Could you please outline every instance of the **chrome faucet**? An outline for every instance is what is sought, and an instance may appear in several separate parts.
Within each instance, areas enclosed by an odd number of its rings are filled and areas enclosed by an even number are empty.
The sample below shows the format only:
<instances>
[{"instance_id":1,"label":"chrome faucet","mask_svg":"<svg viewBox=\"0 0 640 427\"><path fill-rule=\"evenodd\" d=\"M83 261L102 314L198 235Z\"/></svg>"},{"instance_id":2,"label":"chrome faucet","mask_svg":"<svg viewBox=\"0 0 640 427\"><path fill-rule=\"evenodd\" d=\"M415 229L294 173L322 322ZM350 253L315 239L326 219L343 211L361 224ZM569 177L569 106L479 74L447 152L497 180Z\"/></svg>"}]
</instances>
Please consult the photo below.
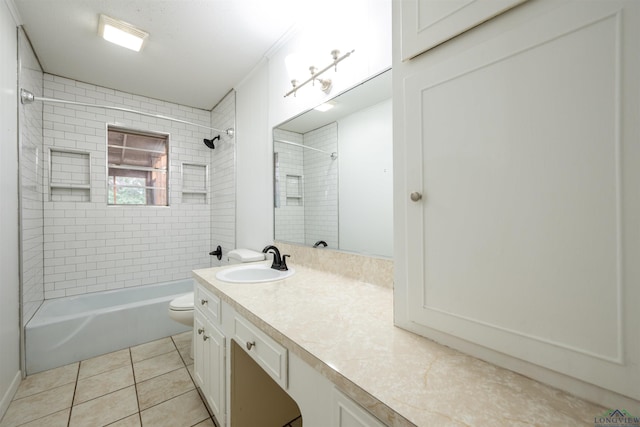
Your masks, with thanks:
<instances>
[{"instance_id":1,"label":"chrome faucet","mask_svg":"<svg viewBox=\"0 0 640 427\"><path fill-rule=\"evenodd\" d=\"M286 262L286 258L291 256L286 254L281 257L280 252L277 247L272 245L268 245L261 251L266 254L270 252L273 254L273 261L271 267L273 269L281 271L287 271L288 269Z\"/></svg>"}]
</instances>

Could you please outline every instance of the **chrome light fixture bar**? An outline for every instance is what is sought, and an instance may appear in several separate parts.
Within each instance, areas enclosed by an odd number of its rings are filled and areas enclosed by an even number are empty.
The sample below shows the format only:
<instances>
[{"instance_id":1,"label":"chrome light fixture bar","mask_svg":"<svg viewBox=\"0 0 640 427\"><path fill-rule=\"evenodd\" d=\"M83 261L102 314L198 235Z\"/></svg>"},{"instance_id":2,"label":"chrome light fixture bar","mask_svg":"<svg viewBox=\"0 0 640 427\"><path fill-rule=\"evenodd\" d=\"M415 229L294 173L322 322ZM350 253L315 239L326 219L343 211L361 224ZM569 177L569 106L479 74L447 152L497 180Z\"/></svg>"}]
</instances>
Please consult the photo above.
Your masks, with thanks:
<instances>
[{"instance_id":1,"label":"chrome light fixture bar","mask_svg":"<svg viewBox=\"0 0 640 427\"><path fill-rule=\"evenodd\" d=\"M287 97L292 94L295 95L300 88L311 82L314 86L316 81L321 84L321 90L326 93L329 93L332 87L332 81L329 79L320 79L319 77L325 72L334 67L335 71L337 71L337 64L350 56L356 50L352 50L341 56L339 50L332 50L331 54L333 58L333 62L321 70L319 72L316 67L312 65L308 68L312 76L299 85L296 79L291 81L293 88L283 96Z\"/></svg>"}]
</instances>

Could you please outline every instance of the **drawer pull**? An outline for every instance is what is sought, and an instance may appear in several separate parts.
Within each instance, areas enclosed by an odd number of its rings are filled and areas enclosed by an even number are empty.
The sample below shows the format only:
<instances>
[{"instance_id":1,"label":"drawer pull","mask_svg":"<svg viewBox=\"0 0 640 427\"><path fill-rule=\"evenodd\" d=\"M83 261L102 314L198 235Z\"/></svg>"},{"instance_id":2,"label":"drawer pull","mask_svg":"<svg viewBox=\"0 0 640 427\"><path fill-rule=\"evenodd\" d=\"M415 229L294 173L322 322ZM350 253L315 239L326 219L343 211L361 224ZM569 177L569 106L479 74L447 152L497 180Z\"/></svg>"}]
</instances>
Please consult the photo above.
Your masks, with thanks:
<instances>
[{"instance_id":1,"label":"drawer pull","mask_svg":"<svg viewBox=\"0 0 640 427\"><path fill-rule=\"evenodd\" d=\"M208 300L205 299L201 299L200 303L204 306L204 305L208 304Z\"/></svg>"},{"instance_id":2,"label":"drawer pull","mask_svg":"<svg viewBox=\"0 0 640 427\"><path fill-rule=\"evenodd\" d=\"M255 341L253 342L247 342L246 345L247 350L250 351L255 345Z\"/></svg>"},{"instance_id":3,"label":"drawer pull","mask_svg":"<svg viewBox=\"0 0 640 427\"><path fill-rule=\"evenodd\" d=\"M203 335L203 341L206 341L209 337L205 335Z\"/></svg>"},{"instance_id":4,"label":"drawer pull","mask_svg":"<svg viewBox=\"0 0 640 427\"><path fill-rule=\"evenodd\" d=\"M204 332L204 328L199 328L197 331L199 335L203 334Z\"/></svg>"}]
</instances>

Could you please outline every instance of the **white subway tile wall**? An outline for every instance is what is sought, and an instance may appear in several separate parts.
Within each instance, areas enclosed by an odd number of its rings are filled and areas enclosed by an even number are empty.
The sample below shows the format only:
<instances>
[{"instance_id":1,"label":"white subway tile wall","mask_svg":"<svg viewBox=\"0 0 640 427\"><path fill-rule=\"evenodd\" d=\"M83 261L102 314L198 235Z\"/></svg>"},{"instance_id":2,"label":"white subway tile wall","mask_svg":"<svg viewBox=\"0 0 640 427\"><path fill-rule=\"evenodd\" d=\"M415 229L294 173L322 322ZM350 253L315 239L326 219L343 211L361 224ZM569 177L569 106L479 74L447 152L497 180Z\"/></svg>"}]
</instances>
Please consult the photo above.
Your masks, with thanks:
<instances>
[{"instance_id":1,"label":"white subway tile wall","mask_svg":"<svg viewBox=\"0 0 640 427\"><path fill-rule=\"evenodd\" d=\"M48 152L49 148L77 150L91 154L91 201L79 201L71 195L44 200L44 295L46 299L111 289L135 286L188 278L192 269L210 267L211 203L197 204L182 203L182 182L180 170L182 163L203 163L211 165L212 153L202 142L203 138L211 138L210 131L195 126L125 112L64 104L44 104L43 111L44 150ZM106 163L106 124L112 124L129 129L169 133L169 207L125 206L107 206ZM44 73L44 96L86 103L104 104L170 116L208 126L211 122L211 112L121 92ZM64 165L68 173L84 173L83 166L70 162ZM50 171L45 167L44 182L48 182Z\"/></svg>"},{"instance_id":2,"label":"white subway tile wall","mask_svg":"<svg viewBox=\"0 0 640 427\"><path fill-rule=\"evenodd\" d=\"M305 241L306 245L312 245L319 240L324 240L330 248L337 249L339 245L338 236L338 165L339 159L332 159L330 155L312 150L306 150L304 155L305 193ZM338 126L335 122L304 134L304 144L330 153L338 151Z\"/></svg>"},{"instance_id":3,"label":"white subway tile wall","mask_svg":"<svg viewBox=\"0 0 640 427\"><path fill-rule=\"evenodd\" d=\"M43 269L44 271L43 252L43 197L45 193L43 175L43 165L46 160L43 150L42 123L42 103L34 103L29 105L20 105L19 111L20 133L20 155L21 235L21 244L22 256L21 260L22 288L22 324L25 325L31 318L44 299ZM36 96L42 96L43 73L27 39L21 27L18 35L19 51L19 86L30 91Z\"/></svg>"},{"instance_id":4,"label":"white subway tile wall","mask_svg":"<svg viewBox=\"0 0 640 427\"><path fill-rule=\"evenodd\" d=\"M275 151L279 153L280 195L280 207L276 208L275 222L276 232L276 240L311 245L320 240L324 240L333 249L339 248L338 233L338 160L331 158L330 154L305 149L287 144L274 142ZM278 129L274 130L274 139L294 142L322 150L328 153L337 152L338 130L336 122L302 134ZM302 199L296 199L299 193L297 184L299 176L302 181Z\"/></svg>"},{"instance_id":5,"label":"white subway tile wall","mask_svg":"<svg viewBox=\"0 0 640 427\"><path fill-rule=\"evenodd\" d=\"M227 264L227 252L235 248L236 236L235 226L236 196L235 148L236 138L231 138L222 132L220 141L216 141L214 150L207 149L211 154L212 158L210 171L211 205L211 216L210 220L211 240L209 251L214 251L219 244L222 248L223 256L220 261L211 255L212 266L217 266ZM236 95L235 91L231 91L211 112L211 126L220 129L235 128L235 121ZM209 135L206 139L210 139L213 135ZM201 139L200 143L205 147Z\"/></svg>"},{"instance_id":6,"label":"white subway tile wall","mask_svg":"<svg viewBox=\"0 0 640 427\"><path fill-rule=\"evenodd\" d=\"M279 172L279 206L276 210L275 221L275 233L277 240L305 244L305 218L304 211L305 207L304 186L302 197L299 204L288 203L287 180L287 176L300 176L304 184L304 177L303 148L278 142L274 142L274 152L278 152ZM304 142L302 134L278 129L274 129L274 140L283 140L301 144Z\"/></svg>"}]
</instances>

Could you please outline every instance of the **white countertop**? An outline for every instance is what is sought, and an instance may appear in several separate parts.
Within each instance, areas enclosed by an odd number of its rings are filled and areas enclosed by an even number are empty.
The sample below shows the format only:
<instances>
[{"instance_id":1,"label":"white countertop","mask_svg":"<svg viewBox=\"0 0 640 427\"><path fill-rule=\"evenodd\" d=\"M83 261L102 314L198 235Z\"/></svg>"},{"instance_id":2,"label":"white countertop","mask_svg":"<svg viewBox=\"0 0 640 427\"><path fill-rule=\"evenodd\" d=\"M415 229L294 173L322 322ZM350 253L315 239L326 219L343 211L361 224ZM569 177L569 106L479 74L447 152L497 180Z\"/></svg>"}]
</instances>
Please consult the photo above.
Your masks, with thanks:
<instances>
[{"instance_id":1,"label":"white countertop","mask_svg":"<svg viewBox=\"0 0 640 427\"><path fill-rule=\"evenodd\" d=\"M292 264L297 273L289 278L275 282L255 284L235 284L218 281L214 276L222 267L194 271L195 278L250 321L332 381L348 395L387 424L395 426L430 426L453 425L467 426L508 425L593 425L594 417L603 413L605 409L510 371L469 356L397 327L393 323L393 290Z\"/></svg>"}]
</instances>

